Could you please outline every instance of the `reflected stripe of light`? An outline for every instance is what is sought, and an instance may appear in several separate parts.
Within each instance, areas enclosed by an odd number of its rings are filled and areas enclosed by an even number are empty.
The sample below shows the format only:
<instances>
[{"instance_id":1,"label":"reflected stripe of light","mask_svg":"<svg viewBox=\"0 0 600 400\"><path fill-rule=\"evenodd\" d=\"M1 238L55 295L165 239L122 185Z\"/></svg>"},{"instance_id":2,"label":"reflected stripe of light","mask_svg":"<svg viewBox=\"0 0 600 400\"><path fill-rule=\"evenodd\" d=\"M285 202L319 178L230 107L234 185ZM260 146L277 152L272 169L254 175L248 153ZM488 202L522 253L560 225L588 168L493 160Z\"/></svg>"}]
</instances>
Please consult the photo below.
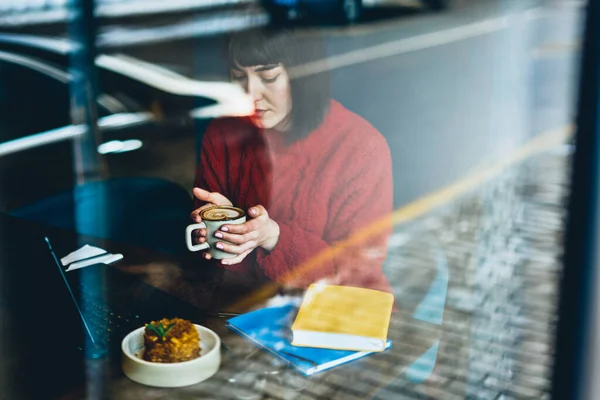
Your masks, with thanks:
<instances>
[{"instance_id":1,"label":"reflected stripe of light","mask_svg":"<svg viewBox=\"0 0 600 400\"><path fill-rule=\"evenodd\" d=\"M253 0L192 0L148 1L143 0L137 1L109 3L97 2L95 13L96 17L116 17L144 15L201 10L216 7L232 6L250 3ZM53 8L51 4L44 8L25 10L23 9L10 12L6 15L0 16L0 26L9 26L30 25L42 23L51 23L64 21L68 21L69 13L65 4L55 4ZM14 5L23 4L23 0L14 3Z\"/></svg>"},{"instance_id":2,"label":"reflected stripe of light","mask_svg":"<svg viewBox=\"0 0 600 400\"><path fill-rule=\"evenodd\" d=\"M505 17L499 17L457 27L388 42L362 49L355 50L323 59L310 62L291 68L289 73L291 78L299 78L336 69L415 51L439 46L499 31L509 26L509 19Z\"/></svg>"},{"instance_id":3,"label":"reflected stripe of light","mask_svg":"<svg viewBox=\"0 0 600 400\"><path fill-rule=\"evenodd\" d=\"M115 140L104 143L98 146L98 153L103 154L107 154L122 153L131 151L136 150L142 147L142 142L136 139L124 140L126 141Z\"/></svg>"},{"instance_id":4,"label":"reflected stripe of light","mask_svg":"<svg viewBox=\"0 0 600 400\"><path fill-rule=\"evenodd\" d=\"M74 138L88 131L84 125L70 125L68 126L59 128L2 143L0 143L0 157L13 153L62 141ZM146 123L152 120L152 113L126 113L112 115L101 118L98 122L98 126L104 131Z\"/></svg>"},{"instance_id":5,"label":"reflected stripe of light","mask_svg":"<svg viewBox=\"0 0 600 400\"><path fill-rule=\"evenodd\" d=\"M72 42L66 39L47 37L40 37L31 35L19 34L0 34L0 42L9 43L22 44L27 46L55 52L62 54L68 54L76 48L76 45Z\"/></svg>"},{"instance_id":6,"label":"reflected stripe of light","mask_svg":"<svg viewBox=\"0 0 600 400\"><path fill-rule=\"evenodd\" d=\"M155 88L174 94L189 96L199 96L213 98L217 95L219 90L223 90L230 94L243 92L241 88L237 85L223 82L203 82L190 79L173 71L161 67L135 58L123 55L99 55L96 60L97 65L118 74L132 78Z\"/></svg>"},{"instance_id":7,"label":"reflected stripe of light","mask_svg":"<svg viewBox=\"0 0 600 400\"><path fill-rule=\"evenodd\" d=\"M104 131L109 131L115 129L145 124L154 120L153 114L149 112L141 112L137 113L119 113L103 117L98 120L98 126Z\"/></svg>"},{"instance_id":8,"label":"reflected stripe of light","mask_svg":"<svg viewBox=\"0 0 600 400\"><path fill-rule=\"evenodd\" d=\"M47 64L38 61L32 58L26 57L8 52L0 51L0 60L4 60L9 62L23 66L49 76L64 83L69 83L71 76L63 70L50 66Z\"/></svg>"},{"instance_id":9,"label":"reflected stripe of light","mask_svg":"<svg viewBox=\"0 0 600 400\"><path fill-rule=\"evenodd\" d=\"M107 110L112 114L115 114L123 112L127 112L127 107L119 100L113 96L107 93L99 93L97 100L98 104Z\"/></svg>"},{"instance_id":10,"label":"reflected stripe of light","mask_svg":"<svg viewBox=\"0 0 600 400\"><path fill-rule=\"evenodd\" d=\"M206 36L241 30L266 25L269 21L269 17L267 13L260 11L250 14L247 12L230 12L215 13L186 22L183 22L173 25L145 28L135 28L123 29L119 27L111 28L106 29L98 35L97 43L99 47L120 47L141 44L147 44L160 43L177 39Z\"/></svg>"},{"instance_id":11,"label":"reflected stripe of light","mask_svg":"<svg viewBox=\"0 0 600 400\"><path fill-rule=\"evenodd\" d=\"M0 156L4 156L13 153L58 142L74 138L86 132L85 126L81 125L72 125L70 126L64 127L44 132L23 138L21 138L6 142L0 144Z\"/></svg>"},{"instance_id":12,"label":"reflected stripe of light","mask_svg":"<svg viewBox=\"0 0 600 400\"><path fill-rule=\"evenodd\" d=\"M27 25L43 23L50 23L62 21L67 21L68 13L66 9L56 9L56 10L22 13L0 17L0 26L12 26Z\"/></svg>"},{"instance_id":13,"label":"reflected stripe of light","mask_svg":"<svg viewBox=\"0 0 600 400\"><path fill-rule=\"evenodd\" d=\"M138 1L109 4L98 4L96 11L96 16L109 17L139 15L160 13L177 11L178 12L186 10L193 10L224 6L251 3L252 0L177 0L175 1L158 1L154 2L142 1Z\"/></svg>"},{"instance_id":14,"label":"reflected stripe of light","mask_svg":"<svg viewBox=\"0 0 600 400\"><path fill-rule=\"evenodd\" d=\"M161 67L132 57L121 55L100 55L96 60L96 64L103 68L138 81L160 90L177 95L208 98L216 101L220 104L205 107L208 109L207 114L212 117L227 116L240 116L251 115L254 110L253 100L239 85L226 82L206 82L194 80ZM203 107L192 111L192 115L202 114Z\"/></svg>"},{"instance_id":15,"label":"reflected stripe of light","mask_svg":"<svg viewBox=\"0 0 600 400\"><path fill-rule=\"evenodd\" d=\"M244 116L251 115L254 111L254 106L251 97L238 85L227 82L206 82L194 80L162 67L123 55L101 55L96 58L97 66L143 83L147 85L171 94L196 97L203 97L215 100L218 104L191 110L190 115L194 118L210 118L228 116ZM71 75L63 71L28 58L0 51L0 58L29 67L51 76L65 83L69 82ZM6 39L7 35L0 35L0 40Z\"/></svg>"}]
</instances>

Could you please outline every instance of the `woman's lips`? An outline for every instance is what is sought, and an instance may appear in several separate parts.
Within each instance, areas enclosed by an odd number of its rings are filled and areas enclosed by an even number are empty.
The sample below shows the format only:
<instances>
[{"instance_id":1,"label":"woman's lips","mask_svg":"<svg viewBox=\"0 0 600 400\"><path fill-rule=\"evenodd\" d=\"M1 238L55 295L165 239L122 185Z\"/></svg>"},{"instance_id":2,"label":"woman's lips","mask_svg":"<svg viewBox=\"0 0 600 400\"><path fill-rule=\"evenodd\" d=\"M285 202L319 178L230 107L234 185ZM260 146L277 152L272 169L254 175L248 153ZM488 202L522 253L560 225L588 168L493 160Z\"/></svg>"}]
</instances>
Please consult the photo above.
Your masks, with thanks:
<instances>
[{"instance_id":1,"label":"woman's lips","mask_svg":"<svg viewBox=\"0 0 600 400\"><path fill-rule=\"evenodd\" d=\"M255 112L255 116L260 117L261 117L269 110L260 109L256 109Z\"/></svg>"}]
</instances>

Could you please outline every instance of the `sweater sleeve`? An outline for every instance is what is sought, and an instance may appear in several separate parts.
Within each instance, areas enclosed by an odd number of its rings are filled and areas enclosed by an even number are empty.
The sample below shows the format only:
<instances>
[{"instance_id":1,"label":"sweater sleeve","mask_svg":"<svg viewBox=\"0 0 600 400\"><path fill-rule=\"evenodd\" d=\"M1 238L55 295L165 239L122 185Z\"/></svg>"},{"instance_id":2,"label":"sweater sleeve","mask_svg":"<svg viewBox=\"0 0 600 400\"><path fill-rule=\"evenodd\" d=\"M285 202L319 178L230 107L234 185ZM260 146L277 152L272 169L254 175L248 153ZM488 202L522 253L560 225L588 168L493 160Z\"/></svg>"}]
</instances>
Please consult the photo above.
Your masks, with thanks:
<instances>
[{"instance_id":1,"label":"sweater sleeve","mask_svg":"<svg viewBox=\"0 0 600 400\"><path fill-rule=\"evenodd\" d=\"M225 189L229 187L227 179L229 178L226 161L228 148L223 138L219 123L215 121L208 126L204 135L201 148L200 159L196 172L194 186L213 192L220 193L232 201L235 201L229 197L232 195ZM245 260L242 263L225 267L229 270L248 273L252 268L252 260ZM223 267L221 263L216 260L212 260L208 261L200 258L198 262L207 263ZM205 204L198 199L194 199L193 209L197 209Z\"/></svg>"},{"instance_id":2,"label":"sweater sleeve","mask_svg":"<svg viewBox=\"0 0 600 400\"><path fill-rule=\"evenodd\" d=\"M337 187L331 195L327 230L322 237L292 223L280 223L280 237L275 249L269 253L261 249L257 255L258 265L269 278L289 286L304 287L316 281L372 288L387 291L392 291L382 271L382 265L385 258L390 230L389 220L392 209L392 190L391 161L388 147L384 145L365 149L356 149L346 161Z\"/></svg>"},{"instance_id":3,"label":"sweater sleeve","mask_svg":"<svg viewBox=\"0 0 600 400\"><path fill-rule=\"evenodd\" d=\"M220 130L217 123L212 122L207 128L203 137L200 155L200 160L196 170L194 186L213 192L217 192L227 196L222 190L226 183L222 181L227 177L226 170L226 166L223 161L226 149L224 145L219 143ZM200 208L203 204L200 200L194 199L193 209Z\"/></svg>"}]
</instances>

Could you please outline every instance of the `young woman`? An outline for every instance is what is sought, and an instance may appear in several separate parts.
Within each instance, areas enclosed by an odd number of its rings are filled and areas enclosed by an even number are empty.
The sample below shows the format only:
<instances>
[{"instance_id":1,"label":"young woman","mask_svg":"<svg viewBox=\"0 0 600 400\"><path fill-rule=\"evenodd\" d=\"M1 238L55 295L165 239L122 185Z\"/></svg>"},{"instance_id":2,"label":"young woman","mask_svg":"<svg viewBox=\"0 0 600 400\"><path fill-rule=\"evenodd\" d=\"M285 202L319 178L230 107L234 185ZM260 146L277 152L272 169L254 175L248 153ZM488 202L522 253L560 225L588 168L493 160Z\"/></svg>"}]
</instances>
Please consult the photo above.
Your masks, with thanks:
<instances>
[{"instance_id":1,"label":"young woman","mask_svg":"<svg viewBox=\"0 0 600 400\"><path fill-rule=\"evenodd\" d=\"M289 31L274 32L260 30L232 36L228 49L231 79L241 85L254 98L255 114L247 118L226 118L213 121L204 134L193 194L196 198L195 209L191 215L193 221L200 222L199 211L211 205L233 205L247 210L248 221L241 225L226 225L214 235L222 240L220 248L237 256L219 262L225 268L243 273L257 275L293 287L303 287L318 281L391 291L382 269L390 229L386 219L392 211L392 182L390 153L386 141L372 125L327 96L329 85L324 74L305 74L302 78L296 77L305 62L315 60L314 48L298 39ZM198 244L206 241L206 230L197 230L195 239Z\"/></svg>"}]
</instances>

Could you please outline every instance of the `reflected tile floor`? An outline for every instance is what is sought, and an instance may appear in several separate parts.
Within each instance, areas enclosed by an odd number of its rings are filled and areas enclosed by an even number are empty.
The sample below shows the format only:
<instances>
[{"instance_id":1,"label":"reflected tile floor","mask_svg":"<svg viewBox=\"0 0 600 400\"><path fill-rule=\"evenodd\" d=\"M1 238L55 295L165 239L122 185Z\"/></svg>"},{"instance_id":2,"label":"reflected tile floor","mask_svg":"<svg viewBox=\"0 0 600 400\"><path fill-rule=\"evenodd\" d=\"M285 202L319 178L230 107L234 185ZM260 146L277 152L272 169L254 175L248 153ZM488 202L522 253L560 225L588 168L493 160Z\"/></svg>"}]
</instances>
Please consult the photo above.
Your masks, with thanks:
<instances>
[{"instance_id":1,"label":"reflected tile floor","mask_svg":"<svg viewBox=\"0 0 600 400\"><path fill-rule=\"evenodd\" d=\"M434 371L425 382L416 384L402 377L376 394L376 399L548 399L553 358L553 344L556 319L557 291L565 214L564 207L569 187L569 157L561 150L537 156L509 169L483 186L448 205L410 223L396 227L385 268L400 302L406 305L414 305L422 298L433 262L429 254L433 248L441 248L447 260L450 278L442 326L443 334Z\"/></svg>"}]
</instances>

